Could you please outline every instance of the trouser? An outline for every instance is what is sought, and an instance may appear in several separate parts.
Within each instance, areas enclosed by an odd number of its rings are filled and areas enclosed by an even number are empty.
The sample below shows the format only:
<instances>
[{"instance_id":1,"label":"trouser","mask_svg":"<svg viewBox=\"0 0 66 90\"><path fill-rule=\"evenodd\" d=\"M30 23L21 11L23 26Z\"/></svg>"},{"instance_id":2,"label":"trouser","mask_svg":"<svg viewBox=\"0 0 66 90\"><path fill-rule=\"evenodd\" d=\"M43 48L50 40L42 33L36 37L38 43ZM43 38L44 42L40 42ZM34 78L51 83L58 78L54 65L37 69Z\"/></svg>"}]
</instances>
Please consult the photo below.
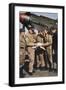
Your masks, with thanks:
<instances>
[{"instance_id":1,"label":"trouser","mask_svg":"<svg viewBox=\"0 0 66 90\"><path fill-rule=\"evenodd\" d=\"M25 56L25 48L22 48L22 46L19 50L19 63L20 67L19 72L20 74L19 75L20 77L24 77L24 75L23 71L24 67L22 66L24 66Z\"/></svg>"},{"instance_id":2,"label":"trouser","mask_svg":"<svg viewBox=\"0 0 66 90\"><path fill-rule=\"evenodd\" d=\"M51 47L47 47L46 49L47 51L50 62L53 63L52 56L52 48Z\"/></svg>"},{"instance_id":3,"label":"trouser","mask_svg":"<svg viewBox=\"0 0 66 90\"><path fill-rule=\"evenodd\" d=\"M41 67L39 66L44 67L45 67L44 57L43 54L44 54L43 50L39 47L35 50L36 58L36 67Z\"/></svg>"},{"instance_id":4,"label":"trouser","mask_svg":"<svg viewBox=\"0 0 66 90\"><path fill-rule=\"evenodd\" d=\"M47 50L45 50L44 52L45 64L46 68L48 63L49 67L50 69L51 67L51 62L50 62Z\"/></svg>"},{"instance_id":5,"label":"trouser","mask_svg":"<svg viewBox=\"0 0 66 90\"><path fill-rule=\"evenodd\" d=\"M30 47L28 47L28 54L30 62L29 63L29 72L33 72L34 59L35 53L35 52L34 48Z\"/></svg>"},{"instance_id":6,"label":"trouser","mask_svg":"<svg viewBox=\"0 0 66 90\"><path fill-rule=\"evenodd\" d=\"M39 54L38 56L37 54L37 67L41 67L39 66L44 67L45 67L45 64L43 54Z\"/></svg>"},{"instance_id":7,"label":"trouser","mask_svg":"<svg viewBox=\"0 0 66 90\"><path fill-rule=\"evenodd\" d=\"M51 65L51 68L53 68L53 64L52 53L52 47L50 46L46 48L47 54L48 52L48 57L50 61ZM49 66L49 65L48 64L48 66Z\"/></svg>"},{"instance_id":8,"label":"trouser","mask_svg":"<svg viewBox=\"0 0 66 90\"><path fill-rule=\"evenodd\" d=\"M20 48L19 53L19 63L20 65L24 64L25 56L25 48Z\"/></svg>"},{"instance_id":9,"label":"trouser","mask_svg":"<svg viewBox=\"0 0 66 90\"><path fill-rule=\"evenodd\" d=\"M53 49L54 53L53 54L53 62L57 63L57 50Z\"/></svg>"},{"instance_id":10,"label":"trouser","mask_svg":"<svg viewBox=\"0 0 66 90\"><path fill-rule=\"evenodd\" d=\"M54 69L58 69L58 65L57 56L57 50L55 48L54 53L52 59L53 57L53 67Z\"/></svg>"}]
</instances>

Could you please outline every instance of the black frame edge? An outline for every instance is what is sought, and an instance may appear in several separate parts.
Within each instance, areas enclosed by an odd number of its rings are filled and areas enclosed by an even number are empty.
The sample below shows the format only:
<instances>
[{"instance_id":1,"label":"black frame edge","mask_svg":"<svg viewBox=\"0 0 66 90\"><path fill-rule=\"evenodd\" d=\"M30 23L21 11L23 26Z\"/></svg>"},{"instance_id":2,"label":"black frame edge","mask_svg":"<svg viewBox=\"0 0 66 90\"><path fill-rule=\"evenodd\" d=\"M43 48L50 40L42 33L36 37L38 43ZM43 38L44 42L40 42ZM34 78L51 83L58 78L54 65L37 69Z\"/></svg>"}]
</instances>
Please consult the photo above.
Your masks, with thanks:
<instances>
[{"instance_id":1,"label":"black frame edge","mask_svg":"<svg viewBox=\"0 0 66 90\"><path fill-rule=\"evenodd\" d=\"M13 86L14 84L14 8L13 4L9 4L9 86Z\"/></svg>"},{"instance_id":2,"label":"black frame edge","mask_svg":"<svg viewBox=\"0 0 66 90\"><path fill-rule=\"evenodd\" d=\"M56 8L60 9L61 7L61 9L65 6L57 5L49 5L43 4L45 5L41 4L43 5L39 4L33 4L21 3L10 3L11 5L16 6L21 6L34 7L38 7L43 8L41 7L46 8L44 7L48 8L48 7L52 8Z\"/></svg>"}]
</instances>

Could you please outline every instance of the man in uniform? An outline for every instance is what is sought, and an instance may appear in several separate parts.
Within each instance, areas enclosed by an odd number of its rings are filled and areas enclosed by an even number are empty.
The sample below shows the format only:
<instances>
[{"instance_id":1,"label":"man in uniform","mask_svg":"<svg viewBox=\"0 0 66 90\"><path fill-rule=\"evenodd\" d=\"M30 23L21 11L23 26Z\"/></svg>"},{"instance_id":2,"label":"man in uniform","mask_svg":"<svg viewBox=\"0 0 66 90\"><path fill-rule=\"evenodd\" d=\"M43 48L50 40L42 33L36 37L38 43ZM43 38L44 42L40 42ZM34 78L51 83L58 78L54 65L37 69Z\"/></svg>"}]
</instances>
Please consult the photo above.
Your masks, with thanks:
<instances>
[{"instance_id":1,"label":"man in uniform","mask_svg":"<svg viewBox=\"0 0 66 90\"><path fill-rule=\"evenodd\" d=\"M51 70L52 64L53 63L52 58L52 35L49 34L47 29L45 29L44 32L44 41L46 45L46 47L45 58L45 60L47 55L47 58L46 62L48 62L49 68L49 70Z\"/></svg>"},{"instance_id":2,"label":"man in uniform","mask_svg":"<svg viewBox=\"0 0 66 90\"><path fill-rule=\"evenodd\" d=\"M37 41L38 46L37 46L35 51L36 57L36 68L41 70L45 70L46 68L45 67L44 54L44 47L43 47L39 44L44 44L44 39L42 31L38 31L38 34L36 39Z\"/></svg>"},{"instance_id":3,"label":"man in uniform","mask_svg":"<svg viewBox=\"0 0 66 90\"><path fill-rule=\"evenodd\" d=\"M35 34L33 34L33 27L30 25L28 29L28 34L27 32L26 37L27 49L30 62L29 63L29 72L28 70L29 75L32 75L33 74L33 70L34 60L35 52L34 45L36 41L35 38Z\"/></svg>"},{"instance_id":4,"label":"man in uniform","mask_svg":"<svg viewBox=\"0 0 66 90\"><path fill-rule=\"evenodd\" d=\"M24 76L23 72L23 68L25 57L25 49L26 45L25 36L25 31L22 29L20 29L19 40L19 64L21 68L20 69L20 77L23 77Z\"/></svg>"},{"instance_id":5,"label":"man in uniform","mask_svg":"<svg viewBox=\"0 0 66 90\"><path fill-rule=\"evenodd\" d=\"M52 29L51 27L53 38L52 37L53 42L52 46L53 56L53 67L54 71L57 71L58 64L57 66L58 63L57 58L57 29L58 28L54 27Z\"/></svg>"}]
</instances>

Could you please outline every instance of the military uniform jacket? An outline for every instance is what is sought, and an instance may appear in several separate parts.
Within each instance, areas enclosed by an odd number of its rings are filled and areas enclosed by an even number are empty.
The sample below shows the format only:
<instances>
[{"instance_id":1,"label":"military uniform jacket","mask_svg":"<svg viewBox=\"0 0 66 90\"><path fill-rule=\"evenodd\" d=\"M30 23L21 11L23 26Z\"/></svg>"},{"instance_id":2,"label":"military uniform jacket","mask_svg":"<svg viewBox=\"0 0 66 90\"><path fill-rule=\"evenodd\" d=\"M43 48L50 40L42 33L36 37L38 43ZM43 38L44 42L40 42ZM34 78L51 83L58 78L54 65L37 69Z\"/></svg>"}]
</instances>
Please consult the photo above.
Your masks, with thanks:
<instances>
[{"instance_id":1,"label":"military uniform jacket","mask_svg":"<svg viewBox=\"0 0 66 90\"><path fill-rule=\"evenodd\" d=\"M28 33L27 32L26 38L26 42L27 46L30 45L34 45L34 44L36 41L34 35L35 37L35 35Z\"/></svg>"},{"instance_id":2,"label":"military uniform jacket","mask_svg":"<svg viewBox=\"0 0 66 90\"><path fill-rule=\"evenodd\" d=\"M46 37L45 35L45 43L49 43L49 44L46 48L49 55L49 57L51 57L50 59L52 59L52 37L51 35L47 35Z\"/></svg>"},{"instance_id":3,"label":"military uniform jacket","mask_svg":"<svg viewBox=\"0 0 66 90\"><path fill-rule=\"evenodd\" d=\"M24 36L20 36L20 48L25 48L26 44L26 41Z\"/></svg>"}]
</instances>

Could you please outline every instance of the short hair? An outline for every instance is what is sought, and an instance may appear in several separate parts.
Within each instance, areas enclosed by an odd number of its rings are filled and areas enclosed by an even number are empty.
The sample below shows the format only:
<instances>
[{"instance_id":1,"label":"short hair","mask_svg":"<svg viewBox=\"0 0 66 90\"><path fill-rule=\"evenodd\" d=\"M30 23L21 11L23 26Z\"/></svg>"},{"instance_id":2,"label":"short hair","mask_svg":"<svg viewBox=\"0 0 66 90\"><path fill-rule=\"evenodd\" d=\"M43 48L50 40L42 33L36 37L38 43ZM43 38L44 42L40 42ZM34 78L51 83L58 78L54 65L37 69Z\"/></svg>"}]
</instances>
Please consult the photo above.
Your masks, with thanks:
<instances>
[{"instance_id":1,"label":"short hair","mask_svg":"<svg viewBox=\"0 0 66 90\"><path fill-rule=\"evenodd\" d=\"M49 29L52 30L56 29L57 31L57 26L53 26Z\"/></svg>"}]
</instances>

